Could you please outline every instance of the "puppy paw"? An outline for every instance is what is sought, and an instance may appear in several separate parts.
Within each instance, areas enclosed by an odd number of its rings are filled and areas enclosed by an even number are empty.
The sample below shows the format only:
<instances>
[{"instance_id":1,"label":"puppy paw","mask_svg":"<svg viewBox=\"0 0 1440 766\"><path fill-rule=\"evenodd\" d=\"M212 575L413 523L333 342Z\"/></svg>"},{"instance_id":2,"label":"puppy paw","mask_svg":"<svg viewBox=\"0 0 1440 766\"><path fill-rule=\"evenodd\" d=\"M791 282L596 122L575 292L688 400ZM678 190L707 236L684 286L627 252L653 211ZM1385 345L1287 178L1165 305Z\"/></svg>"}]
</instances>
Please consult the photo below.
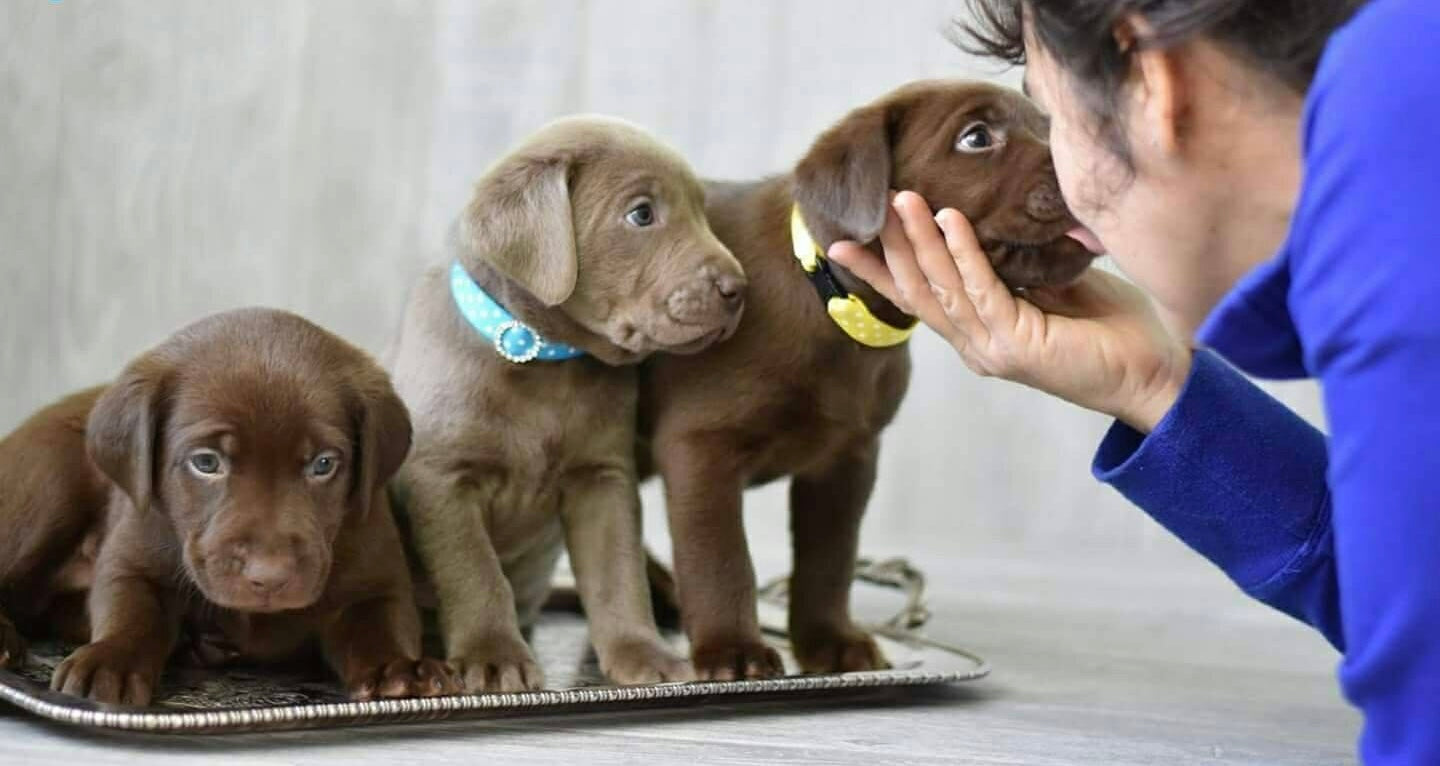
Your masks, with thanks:
<instances>
[{"instance_id":1,"label":"puppy paw","mask_svg":"<svg viewBox=\"0 0 1440 766\"><path fill-rule=\"evenodd\" d=\"M459 678L453 669L446 663L430 658L415 660L401 658L361 674L358 679L349 684L349 692L352 698L359 701L387 698L407 698L441 696L459 693L461 689Z\"/></svg>"},{"instance_id":2,"label":"puppy paw","mask_svg":"<svg viewBox=\"0 0 1440 766\"><path fill-rule=\"evenodd\" d=\"M772 678L784 675L785 670L779 654L757 638L752 640L743 640L718 643L699 643L692 650L692 662L699 679L723 681Z\"/></svg>"},{"instance_id":3,"label":"puppy paw","mask_svg":"<svg viewBox=\"0 0 1440 766\"><path fill-rule=\"evenodd\" d=\"M56 668L50 685L53 690L103 703L142 706L150 704L159 679L160 669L152 659L136 649L111 642L102 641L83 646L75 651Z\"/></svg>"},{"instance_id":4,"label":"puppy paw","mask_svg":"<svg viewBox=\"0 0 1440 766\"><path fill-rule=\"evenodd\" d=\"M26 643L14 625L0 615L0 668L20 668L26 664L28 654Z\"/></svg>"},{"instance_id":5,"label":"puppy paw","mask_svg":"<svg viewBox=\"0 0 1440 766\"><path fill-rule=\"evenodd\" d=\"M695 671L688 661L671 650L659 636L651 638L640 638L617 642L601 654L601 669L610 680L619 685L632 685L695 680Z\"/></svg>"},{"instance_id":6,"label":"puppy paw","mask_svg":"<svg viewBox=\"0 0 1440 766\"><path fill-rule=\"evenodd\" d=\"M461 677L466 691L473 693L517 692L537 690L544 686L544 676L531 651L522 639L516 637L483 642L460 656L451 658L450 663Z\"/></svg>"},{"instance_id":7,"label":"puppy paw","mask_svg":"<svg viewBox=\"0 0 1440 766\"><path fill-rule=\"evenodd\" d=\"M792 647L802 671L806 673L836 673L858 671L883 670L891 667L873 638L867 633L853 626L841 628L792 629Z\"/></svg>"}]
</instances>

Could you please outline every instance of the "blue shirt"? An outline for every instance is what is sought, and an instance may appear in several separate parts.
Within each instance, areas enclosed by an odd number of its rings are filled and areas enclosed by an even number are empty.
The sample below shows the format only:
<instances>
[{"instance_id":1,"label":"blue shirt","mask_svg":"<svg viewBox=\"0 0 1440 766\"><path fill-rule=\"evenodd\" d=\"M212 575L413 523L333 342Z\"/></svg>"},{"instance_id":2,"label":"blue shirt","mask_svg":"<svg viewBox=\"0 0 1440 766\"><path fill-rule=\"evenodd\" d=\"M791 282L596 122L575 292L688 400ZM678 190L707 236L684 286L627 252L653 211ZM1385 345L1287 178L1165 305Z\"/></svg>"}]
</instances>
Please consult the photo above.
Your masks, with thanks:
<instances>
[{"instance_id":1,"label":"blue shirt","mask_svg":"<svg viewBox=\"0 0 1440 766\"><path fill-rule=\"evenodd\" d=\"M1338 674L1344 693L1365 715L1360 751L1367 763L1440 764L1440 4L1433 0L1374 0L1331 39L1307 99L1303 122L1304 176L1287 240L1275 258L1246 277L1216 309L1199 333L1211 351L1197 351L1189 379L1175 406L1147 437L1117 423L1107 434L1094 461L1095 473L1224 570L1248 594L1315 627L1345 655ZM1255 387L1213 352L1253 376L1280 378L1315 377L1322 384L1329 439Z\"/></svg>"}]
</instances>

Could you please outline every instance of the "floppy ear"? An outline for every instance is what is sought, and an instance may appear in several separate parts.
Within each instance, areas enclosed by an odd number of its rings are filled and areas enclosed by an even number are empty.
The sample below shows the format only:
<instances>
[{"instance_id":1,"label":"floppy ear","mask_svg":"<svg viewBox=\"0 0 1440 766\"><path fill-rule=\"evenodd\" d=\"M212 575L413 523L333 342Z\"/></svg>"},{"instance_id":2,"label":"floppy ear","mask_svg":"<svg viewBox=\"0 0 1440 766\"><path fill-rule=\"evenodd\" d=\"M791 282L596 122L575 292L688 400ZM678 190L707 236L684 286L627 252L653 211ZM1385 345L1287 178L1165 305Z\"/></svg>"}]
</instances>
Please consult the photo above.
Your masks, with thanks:
<instances>
[{"instance_id":1,"label":"floppy ear","mask_svg":"<svg viewBox=\"0 0 1440 766\"><path fill-rule=\"evenodd\" d=\"M412 431L408 410L393 389L387 375L377 369L360 372L356 383L354 408L356 464L351 494L361 518L370 512L376 493L383 493L386 484L401 467L411 447Z\"/></svg>"},{"instance_id":2,"label":"floppy ear","mask_svg":"<svg viewBox=\"0 0 1440 766\"><path fill-rule=\"evenodd\" d=\"M554 306L566 300L575 289L578 267L569 188L571 159L556 157L519 156L505 161L481 179L464 214L471 257L492 266L548 306Z\"/></svg>"},{"instance_id":3,"label":"floppy ear","mask_svg":"<svg viewBox=\"0 0 1440 766\"><path fill-rule=\"evenodd\" d=\"M149 358L143 358L131 364L113 384L105 390L91 410L86 429L87 452L93 463L130 498L137 511L144 513L152 504L160 440L160 432L169 367Z\"/></svg>"},{"instance_id":4,"label":"floppy ear","mask_svg":"<svg viewBox=\"0 0 1440 766\"><path fill-rule=\"evenodd\" d=\"M889 108L884 105L872 105L855 110L819 137L796 167L794 194L797 202L809 215L817 216L838 229L843 236L864 243L877 238L884 224L892 173L892 150L889 132Z\"/></svg>"}]
</instances>

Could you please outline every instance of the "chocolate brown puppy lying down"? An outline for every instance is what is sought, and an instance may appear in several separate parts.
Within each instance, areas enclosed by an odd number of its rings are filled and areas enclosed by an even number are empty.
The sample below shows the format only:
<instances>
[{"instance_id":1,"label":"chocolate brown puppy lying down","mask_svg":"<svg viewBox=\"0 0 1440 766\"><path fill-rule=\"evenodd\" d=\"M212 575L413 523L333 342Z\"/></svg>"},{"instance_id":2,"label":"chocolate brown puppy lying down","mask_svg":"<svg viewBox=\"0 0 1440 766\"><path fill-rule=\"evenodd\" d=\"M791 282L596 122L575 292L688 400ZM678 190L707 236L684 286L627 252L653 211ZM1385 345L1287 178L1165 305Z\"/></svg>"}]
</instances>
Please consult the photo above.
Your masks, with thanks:
<instances>
[{"instance_id":1,"label":"chocolate brown puppy lying down","mask_svg":"<svg viewBox=\"0 0 1440 766\"><path fill-rule=\"evenodd\" d=\"M285 312L255 309L223 313L195 323L133 361L112 385L80 392L38 413L0 443L0 664L17 667L26 658L21 634L84 643L54 672L53 688L101 702L148 705L164 668L177 649L201 663L290 659L317 648L355 698L427 696L458 691L446 665L420 656L420 626L403 552L384 488L410 448L410 419L382 369L364 353L305 320Z\"/></svg>"},{"instance_id":2,"label":"chocolate brown puppy lying down","mask_svg":"<svg viewBox=\"0 0 1440 766\"><path fill-rule=\"evenodd\" d=\"M957 208L970 218L1002 278L1015 287L1061 284L1082 273L1094 256L1066 233L1078 226L1061 201L1049 154L1045 118L1020 94L988 85L956 81L933 81L908 85L848 115L818 139L792 174L749 183L711 183L705 210L717 235L737 255L750 280L746 314L735 336L701 356L654 358L642 372L641 410L642 452L664 479L682 616L698 675L711 678L764 677L783 672L778 657L761 642L755 608L756 584L742 525L742 492L745 487L789 476L794 560L789 625L795 654L806 672L870 670L887 666L873 640L853 624L847 605L861 519L874 482L881 432L894 416L908 384L909 360L905 341L914 322L853 276L822 258L825 247L846 238L877 247L891 189L914 189L935 205Z\"/></svg>"},{"instance_id":3,"label":"chocolate brown puppy lying down","mask_svg":"<svg viewBox=\"0 0 1440 766\"><path fill-rule=\"evenodd\" d=\"M416 419L416 447L394 484L436 593L447 652L471 691L512 691L540 687L544 681L522 634L544 602L562 545L569 552L600 668L619 684L686 679L692 674L687 662L669 649L655 627L646 583L635 462L636 363L655 352L694 353L732 332L742 312L745 279L739 265L706 224L701 186L683 159L634 126L612 119L576 116L547 125L502 159L480 179L454 233L447 262L424 275L413 293L391 361L397 387Z\"/></svg>"}]
</instances>

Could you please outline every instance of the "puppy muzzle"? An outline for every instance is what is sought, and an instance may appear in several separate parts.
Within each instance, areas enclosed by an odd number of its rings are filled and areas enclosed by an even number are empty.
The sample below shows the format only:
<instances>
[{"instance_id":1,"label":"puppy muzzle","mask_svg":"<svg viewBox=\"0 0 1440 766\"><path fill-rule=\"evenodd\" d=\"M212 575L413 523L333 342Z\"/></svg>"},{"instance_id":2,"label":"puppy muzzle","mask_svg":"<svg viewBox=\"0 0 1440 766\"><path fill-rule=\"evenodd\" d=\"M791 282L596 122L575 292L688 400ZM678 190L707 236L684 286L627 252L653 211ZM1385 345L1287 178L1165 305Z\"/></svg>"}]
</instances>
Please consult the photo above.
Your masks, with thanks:
<instances>
[{"instance_id":1,"label":"puppy muzzle","mask_svg":"<svg viewBox=\"0 0 1440 766\"><path fill-rule=\"evenodd\" d=\"M745 299L746 281L744 276L707 265L702 267L696 276L671 291L665 298L665 314L677 324L694 327L700 335L730 326L743 309Z\"/></svg>"},{"instance_id":2,"label":"puppy muzzle","mask_svg":"<svg viewBox=\"0 0 1440 766\"><path fill-rule=\"evenodd\" d=\"M319 600L331 563L323 548L297 534L254 537L231 538L195 547L204 549L190 559L197 584L208 599L223 607L240 611L263 613L281 612L309 607Z\"/></svg>"}]
</instances>

